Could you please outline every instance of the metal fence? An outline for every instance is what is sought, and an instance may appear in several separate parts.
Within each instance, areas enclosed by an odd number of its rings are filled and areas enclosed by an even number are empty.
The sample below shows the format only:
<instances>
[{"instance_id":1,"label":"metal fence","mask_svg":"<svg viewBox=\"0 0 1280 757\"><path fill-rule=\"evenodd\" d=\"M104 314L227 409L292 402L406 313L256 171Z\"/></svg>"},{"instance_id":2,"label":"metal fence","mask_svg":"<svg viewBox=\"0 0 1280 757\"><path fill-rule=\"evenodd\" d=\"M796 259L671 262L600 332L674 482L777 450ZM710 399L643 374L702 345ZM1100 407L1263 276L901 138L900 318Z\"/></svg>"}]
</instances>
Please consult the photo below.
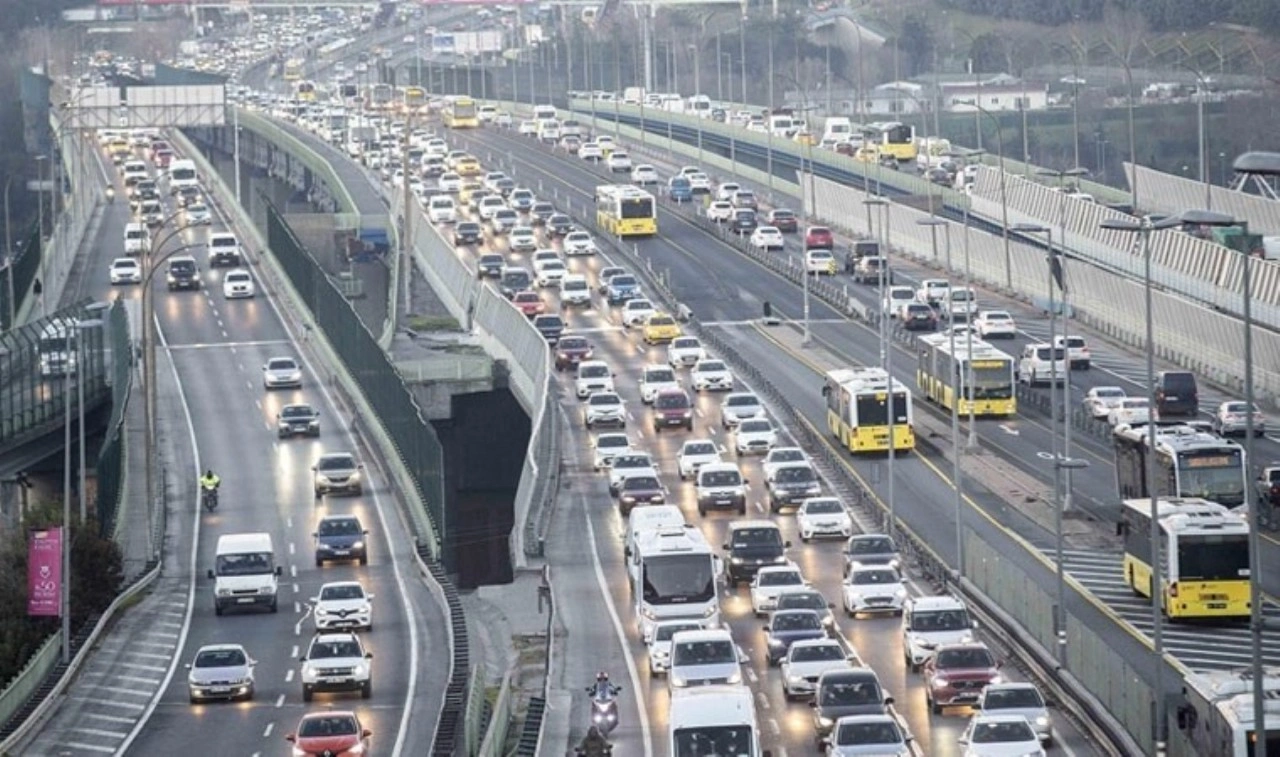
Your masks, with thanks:
<instances>
[{"instance_id":1,"label":"metal fence","mask_svg":"<svg viewBox=\"0 0 1280 757\"><path fill-rule=\"evenodd\" d=\"M267 216L267 237L270 248L314 319L315 326L321 330L375 412L377 419L392 441L426 508L430 528L443 539L446 529L444 499L443 451L437 435L388 357L338 288L295 235L281 214L266 196L261 197ZM442 548L433 558L444 561L446 570L452 570L452 554Z\"/></svg>"},{"instance_id":2,"label":"metal fence","mask_svg":"<svg viewBox=\"0 0 1280 757\"><path fill-rule=\"evenodd\" d=\"M107 320L107 346L110 356L110 384L112 409L96 468L97 474L97 518L103 535L117 536L117 516L123 488L127 453L125 441L125 414L131 394L134 361L133 342L128 310L123 302L117 301L110 311Z\"/></svg>"},{"instance_id":3,"label":"metal fence","mask_svg":"<svg viewBox=\"0 0 1280 757\"><path fill-rule=\"evenodd\" d=\"M33 225L29 233L20 242L11 260L2 270L3 280L0 289L0 330L7 331L12 327L11 314L16 318L30 289L40 267L42 251L38 226ZM13 291L13 300L10 299L10 291Z\"/></svg>"}]
</instances>

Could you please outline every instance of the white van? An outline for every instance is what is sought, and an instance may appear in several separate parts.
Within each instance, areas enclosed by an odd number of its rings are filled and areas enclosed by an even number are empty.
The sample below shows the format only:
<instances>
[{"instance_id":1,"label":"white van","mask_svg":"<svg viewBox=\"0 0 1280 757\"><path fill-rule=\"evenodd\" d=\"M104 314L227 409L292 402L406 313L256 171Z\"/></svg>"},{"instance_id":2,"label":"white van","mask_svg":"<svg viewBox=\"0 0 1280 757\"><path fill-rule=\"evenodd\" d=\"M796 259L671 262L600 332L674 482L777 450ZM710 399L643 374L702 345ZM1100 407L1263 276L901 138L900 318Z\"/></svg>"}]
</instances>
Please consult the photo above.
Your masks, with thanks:
<instances>
[{"instance_id":1,"label":"white van","mask_svg":"<svg viewBox=\"0 0 1280 757\"><path fill-rule=\"evenodd\" d=\"M191 160L173 160L170 164L168 172L170 194L175 193L184 187L199 187L199 182L195 162Z\"/></svg>"},{"instance_id":2,"label":"white van","mask_svg":"<svg viewBox=\"0 0 1280 757\"><path fill-rule=\"evenodd\" d=\"M775 136L789 138L796 132L797 128L795 121L790 115L774 115L768 116L767 130Z\"/></svg>"},{"instance_id":3,"label":"white van","mask_svg":"<svg viewBox=\"0 0 1280 757\"><path fill-rule=\"evenodd\" d=\"M675 755L700 754L708 753L707 744L715 744L715 754L732 755L736 757L765 757L768 753L762 753L753 696L750 688L739 685L711 685L676 689L671 692L668 721L669 725L669 743L667 753Z\"/></svg>"},{"instance_id":4,"label":"white van","mask_svg":"<svg viewBox=\"0 0 1280 757\"><path fill-rule=\"evenodd\" d=\"M1034 343L1025 345L1017 366L1017 378L1021 382L1031 386L1043 383L1061 383L1067 378L1068 366L1066 358L1067 351L1062 347L1053 347L1047 343Z\"/></svg>"},{"instance_id":5,"label":"white van","mask_svg":"<svg viewBox=\"0 0 1280 757\"><path fill-rule=\"evenodd\" d=\"M533 117L535 121L550 120L555 120L557 116L557 112L555 107L551 105L536 105L533 110Z\"/></svg>"},{"instance_id":6,"label":"white van","mask_svg":"<svg viewBox=\"0 0 1280 757\"><path fill-rule=\"evenodd\" d=\"M224 232L214 232L209 235L208 244L209 266L214 267L226 266L231 267L239 267L242 262L242 252L237 238L234 233Z\"/></svg>"},{"instance_id":7,"label":"white van","mask_svg":"<svg viewBox=\"0 0 1280 757\"><path fill-rule=\"evenodd\" d=\"M830 141L834 143L850 140L852 133L852 125L849 118L832 116L827 118L824 125L824 134L822 140L824 143Z\"/></svg>"},{"instance_id":8,"label":"white van","mask_svg":"<svg viewBox=\"0 0 1280 757\"><path fill-rule=\"evenodd\" d=\"M277 612L278 579L282 574L282 568L275 564L273 544L269 533L254 533L226 534L218 538L215 556L215 567L208 570L207 577L214 582L215 614L222 615L228 608L266 606L271 613Z\"/></svg>"},{"instance_id":9,"label":"white van","mask_svg":"<svg viewBox=\"0 0 1280 757\"><path fill-rule=\"evenodd\" d=\"M126 224L124 232L124 255L140 255L146 252L150 242L150 236L147 224L132 222Z\"/></svg>"},{"instance_id":10,"label":"white van","mask_svg":"<svg viewBox=\"0 0 1280 757\"><path fill-rule=\"evenodd\" d=\"M561 126L558 120L552 118L538 120L538 130L537 135L539 140L548 143L553 143L559 140L561 136Z\"/></svg>"}]
</instances>

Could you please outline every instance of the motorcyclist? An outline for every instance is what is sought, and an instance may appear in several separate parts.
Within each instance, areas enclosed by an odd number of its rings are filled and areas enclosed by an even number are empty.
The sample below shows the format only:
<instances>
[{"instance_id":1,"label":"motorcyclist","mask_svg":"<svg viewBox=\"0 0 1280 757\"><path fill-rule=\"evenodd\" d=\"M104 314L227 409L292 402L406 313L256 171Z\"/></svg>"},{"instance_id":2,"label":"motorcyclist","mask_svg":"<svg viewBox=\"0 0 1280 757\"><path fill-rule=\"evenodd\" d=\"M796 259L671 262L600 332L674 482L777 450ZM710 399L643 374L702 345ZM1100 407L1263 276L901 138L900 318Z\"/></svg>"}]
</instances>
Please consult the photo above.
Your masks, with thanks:
<instances>
[{"instance_id":1,"label":"motorcyclist","mask_svg":"<svg viewBox=\"0 0 1280 757\"><path fill-rule=\"evenodd\" d=\"M593 725L588 730L578 750L583 757L606 757L610 752L610 744L597 727Z\"/></svg>"},{"instance_id":2,"label":"motorcyclist","mask_svg":"<svg viewBox=\"0 0 1280 757\"><path fill-rule=\"evenodd\" d=\"M204 474L199 480L199 485L204 493L216 492L220 484L220 479L211 469L207 469Z\"/></svg>"},{"instance_id":3,"label":"motorcyclist","mask_svg":"<svg viewBox=\"0 0 1280 757\"><path fill-rule=\"evenodd\" d=\"M106 197L109 202L113 202L115 197L115 190L113 186L108 184L105 190Z\"/></svg>"},{"instance_id":4,"label":"motorcyclist","mask_svg":"<svg viewBox=\"0 0 1280 757\"><path fill-rule=\"evenodd\" d=\"M616 686L611 683L607 672L600 671L597 675L594 686L588 687L588 693L592 694L593 698L602 699L607 699L617 696L621 691L621 687Z\"/></svg>"}]
</instances>

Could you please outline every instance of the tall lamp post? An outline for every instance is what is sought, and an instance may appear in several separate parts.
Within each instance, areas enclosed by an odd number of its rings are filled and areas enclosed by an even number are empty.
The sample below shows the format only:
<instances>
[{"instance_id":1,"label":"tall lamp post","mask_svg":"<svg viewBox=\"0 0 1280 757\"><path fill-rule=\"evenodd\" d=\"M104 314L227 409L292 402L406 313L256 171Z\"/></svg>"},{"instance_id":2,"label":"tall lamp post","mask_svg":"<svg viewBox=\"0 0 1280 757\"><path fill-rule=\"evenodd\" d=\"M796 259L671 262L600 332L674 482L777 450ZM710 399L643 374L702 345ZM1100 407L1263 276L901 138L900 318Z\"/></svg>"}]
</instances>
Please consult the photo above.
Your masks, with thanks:
<instances>
[{"instance_id":1,"label":"tall lamp post","mask_svg":"<svg viewBox=\"0 0 1280 757\"><path fill-rule=\"evenodd\" d=\"M82 525L87 519L86 470L86 443L84 393L86 355L81 334L76 335L77 356L76 364L77 368L78 440L78 490L79 520ZM80 333L92 329L100 329L105 322L100 318L94 317L78 321L75 326ZM97 302L87 305L86 312L97 315L110 306L106 303Z\"/></svg>"},{"instance_id":2,"label":"tall lamp post","mask_svg":"<svg viewBox=\"0 0 1280 757\"><path fill-rule=\"evenodd\" d=\"M896 428L896 407L892 368L892 349L890 345L889 320L885 313L881 312L879 322L880 359L882 368L888 378L889 395L889 434L890 442L887 459L887 500L889 515L889 524L888 531L891 538L895 536L897 528L895 486ZM873 196L863 200L868 212L868 234L872 233L871 222L871 210L874 206L884 211L881 221L885 241L881 251L882 263L879 278L880 299L882 312L884 307L886 281L891 275L890 259L888 245L888 219L891 203L883 197Z\"/></svg>"},{"instance_id":3,"label":"tall lamp post","mask_svg":"<svg viewBox=\"0 0 1280 757\"><path fill-rule=\"evenodd\" d=\"M1150 501L1152 572L1152 594L1153 652L1155 664L1153 734L1157 755L1163 751L1165 729L1163 616L1164 612L1163 591L1157 588L1162 586L1162 564L1158 557L1161 553L1160 545L1159 506L1156 485L1155 456L1148 454L1146 477ZM1144 262L1144 294L1146 318L1146 379L1149 407L1154 409L1156 405L1155 389L1153 307L1150 235L1155 231L1180 225L1181 219L1169 218L1153 221L1146 215L1136 221L1121 219L1103 219L1101 228L1139 234L1142 243ZM1148 422L1148 447L1152 450L1157 448L1156 425Z\"/></svg>"},{"instance_id":4,"label":"tall lamp post","mask_svg":"<svg viewBox=\"0 0 1280 757\"><path fill-rule=\"evenodd\" d=\"M979 114L984 115L992 121L996 128L998 159L998 169L1000 173L1000 185L1002 212L1002 230L1006 269L1005 289L1012 290L1012 256L1010 238L1010 228L1008 218L1008 206L1006 184L1006 174L1004 156L1002 132L999 121L991 112L979 105L974 105Z\"/></svg>"},{"instance_id":5,"label":"tall lamp post","mask_svg":"<svg viewBox=\"0 0 1280 757\"><path fill-rule=\"evenodd\" d=\"M964 275L965 287L969 289L972 285L970 257L969 203L967 200L962 207L963 241L963 249L965 270ZM969 402L967 448L974 451L978 446L976 427L976 402ZM985 154L983 150L970 150L958 151L954 150L947 153L947 157L958 158L964 161L964 165L968 165L970 160L976 159ZM974 386L973 360L967 362L967 375L966 379L969 386ZM966 336L967 342L966 349L971 355L973 348L973 329L966 329Z\"/></svg>"}]
</instances>

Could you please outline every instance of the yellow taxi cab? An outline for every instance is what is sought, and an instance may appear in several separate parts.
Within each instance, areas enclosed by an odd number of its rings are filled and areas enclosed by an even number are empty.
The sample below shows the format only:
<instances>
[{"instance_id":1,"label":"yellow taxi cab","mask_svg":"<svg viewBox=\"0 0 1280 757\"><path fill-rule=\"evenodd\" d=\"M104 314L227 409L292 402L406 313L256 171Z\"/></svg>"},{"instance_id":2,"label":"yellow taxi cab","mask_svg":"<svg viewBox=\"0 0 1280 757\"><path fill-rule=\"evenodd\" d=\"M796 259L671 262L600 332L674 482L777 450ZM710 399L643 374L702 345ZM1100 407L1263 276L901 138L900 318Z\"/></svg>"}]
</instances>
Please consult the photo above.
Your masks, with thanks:
<instances>
[{"instance_id":1,"label":"yellow taxi cab","mask_svg":"<svg viewBox=\"0 0 1280 757\"><path fill-rule=\"evenodd\" d=\"M859 147L854 154L855 159L862 162L875 164L879 161L879 149L875 145Z\"/></svg>"},{"instance_id":2,"label":"yellow taxi cab","mask_svg":"<svg viewBox=\"0 0 1280 757\"><path fill-rule=\"evenodd\" d=\"M813 249L806 251L805 256L806 273L820 275L836 275L836 259L830 250L822 249Z\"/></svg>"},{"instance_id":3,"label":"yellow taxi cab","mask_svg":"<svg viewBox=\"0 0 1280 757\"><path fill-rule=\"evenodd\" d=\"M462 176L470 176L479 175L482 171L479 161L473 157L465 157L458 160L455 165L455 171Z\"/></svg>"},{"instance_id":4,"label":"yellow taxi cab","mask_svg":"<svg viewBox=\"0 0 1280 757\"><path fill-rule=\"evenodd\" d=\"M793 137L794 141L803 146L813 146L817 145L819 141L817 137L814 133L807 131L800 131Z\"/></svg>"},{"instance_id":5,"label":"yellow taxi cab","mask_svg":"<svg viewBox=\"0 0 1280 757\"><path fill-rule=\"evenodd\" d=\"M611 136L605 135L598 135L595 140L601 151L602 158L607 158L618 147Z\"/></svg>"},{"instance_id":6,"label":"yellow taxi cab","mask_svg":"<svg viewBox=\"0 0 1280 757\"><path fill-rule=\"evenodd\" d=\"M121 162L128 156L132 154L132 150L126 137L120 136L115 136L108 145L108 154L117 162Z\"/></svg>"},{"instance_id":7,"label":"yellow taxi cab","mask_svg":"<svg viewBox=\"0 0 1280 757\"><path fill-rule=\"evenodd\" d=\"M474 193L485 189L482 183L475 181L464 181L460 186L458 192L458 200L461 205L466 206L471 206Z\"/></svg>"},{"instance_id":8,"label":"yellow taxi cab","mask_svg":"<svg viewBox=\"0 0 1280 757\"><path fill-rule=\"evenodd\" d=\"M654 313L647 318L643 327L643 337L645 342L650 345L669 342L682 335L682 329L672 316L664 313Z\"/></svg>"}]
</instances>

